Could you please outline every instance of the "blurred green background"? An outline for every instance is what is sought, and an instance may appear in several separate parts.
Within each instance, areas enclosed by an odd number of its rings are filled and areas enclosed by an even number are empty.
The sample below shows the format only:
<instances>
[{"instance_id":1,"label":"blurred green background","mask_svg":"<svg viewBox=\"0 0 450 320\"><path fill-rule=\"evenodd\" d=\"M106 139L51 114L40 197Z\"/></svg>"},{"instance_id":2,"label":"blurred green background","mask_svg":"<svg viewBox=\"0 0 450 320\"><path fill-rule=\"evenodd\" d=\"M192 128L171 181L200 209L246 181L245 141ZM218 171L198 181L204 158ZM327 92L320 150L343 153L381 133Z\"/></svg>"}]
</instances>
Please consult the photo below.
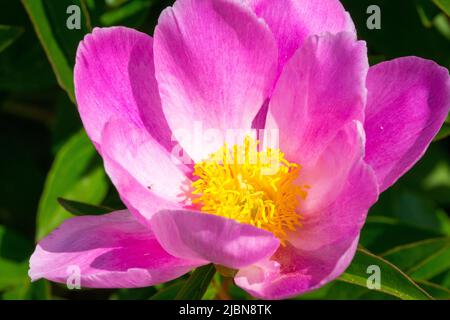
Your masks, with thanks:
<instances>
[{"instance_id":1,"label":"blurred green background","mask_svg":"<svg viewBox=\"0 0 450 320\"><path fill-rule=\"evenodd\" d=\"M106 176L99 158L84 132L74 103L72 78L75 53L78 42L95 26L125 25L152 34L160 12L174 2L170 0L89 0L81 1L55 0L12 0L0 2L0 289L0 299L171 299L183 287L189 275L169 283L150 288L110 290L68 290L65 286L41 280L32 284L27 276L28 262L36 241L47 234L64 220L76 214L97 213L105 208L123 208L115 190ZM346 273L337 280L316 291L297 299L424 299L429 298L450 299L450 137L450 123L448 119L439 135L420 162L392 188L385 192L370 213L361 236L361 246L373 254L361 249ZM351 14L357 26L359 38L367 40L371 64L401 56L415 55L434 60L445 67L450 68L450 0L346 0L342 3ZM231 279L216 274L203 299L252 299L247 294L235 286ZM366 289L367 267L372 264L378 264L382 270L382 288L377 290ZM80 30L66 29L67 7L73 4L82 8L82 25ZM381 30L366 29L367 7L373 3L381 7Z\"/></svg>"}]
</instances>

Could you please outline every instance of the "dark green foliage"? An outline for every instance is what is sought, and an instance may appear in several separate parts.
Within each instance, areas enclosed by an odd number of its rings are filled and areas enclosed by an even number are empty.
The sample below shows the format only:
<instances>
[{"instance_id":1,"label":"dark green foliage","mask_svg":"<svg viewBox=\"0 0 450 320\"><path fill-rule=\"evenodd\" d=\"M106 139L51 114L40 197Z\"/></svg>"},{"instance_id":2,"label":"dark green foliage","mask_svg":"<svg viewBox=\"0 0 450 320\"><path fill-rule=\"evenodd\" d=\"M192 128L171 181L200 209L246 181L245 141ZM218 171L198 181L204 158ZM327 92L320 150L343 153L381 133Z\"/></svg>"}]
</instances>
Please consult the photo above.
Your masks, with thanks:
<instances>
[{"instance_id":1,"label":"dark green foliage","mask_svg":"<svg viewBox=\"0 0 450 320\"><path fill-rule=\"evenodd\" d=\"M0 299L212 299L219 298L252 299L248 294L233 284L232 280L216 273L213 265L197 268L192 274L167 283L148 288L137 289L69 291L66 287L43 280L31 284L27 274L29 258L35 247L35 240L40 239L69 217L86 214L101 214L124 207L104 171L101 160L82 128L75 104L73 81L73 69L77 47L80 40L96 26L126 25L152 35L161 10L172 4L172 0L17 0L0 2L0 160ZM381 195L380 200L371 210L361 236L359 249L352 264L340 278L315 291L296 299L450 299L450 285L450 122L449 118L423 159L390 189ZM355 22L359 37L368 43L370 64L402 56L415 55L434 60L443 66L450 67L450 0L341 0ZM370 290L366 288L367 265L377 264L383 269L384 285L381 290ZM81 30L66 29L67 5L78 4L83 9ZM368 5L378 5L381 9L382 29L370 31L366 26Z\"/></svg>"}]
</instances>

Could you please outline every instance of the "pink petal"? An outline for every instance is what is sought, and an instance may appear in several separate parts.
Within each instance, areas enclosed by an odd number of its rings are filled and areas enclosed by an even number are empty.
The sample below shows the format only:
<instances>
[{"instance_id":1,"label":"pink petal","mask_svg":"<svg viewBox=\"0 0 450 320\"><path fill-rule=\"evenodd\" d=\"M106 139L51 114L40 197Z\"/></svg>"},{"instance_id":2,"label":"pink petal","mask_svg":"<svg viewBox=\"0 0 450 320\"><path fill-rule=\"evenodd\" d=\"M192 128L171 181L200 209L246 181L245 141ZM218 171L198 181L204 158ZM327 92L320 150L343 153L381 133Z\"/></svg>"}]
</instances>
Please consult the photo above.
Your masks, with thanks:
<instances>
[{"instance_id":1,"label":"pink petal","mask_svg":"<svg viewBox=\"0 0 450 320\"><path fill-rule=\"evenodd\" d=\"M304 166L300 161L301 169L297 184L308 186L306 199L301 201L301 206L300 210L302 215L305 219L314 219L315 215L322 210L325 210L331 204L336 201L347 182L352 168L361 163L364 156L365 137L361 122L355 122L348 124L340 130L314 163L310 163ZM303 233L302 229L299 233Z\"/></svg>"},{"instance_id":2,"label":"pink petal","mask_svg":"<svg viewBox=\"0 0 450 320\"><path fill-rule=\"evenodd\" d=\"M271 259L239 271L235 279L237 284L256 297L271 299L288 298L317 288L334 279L344 271L351 261L357 246L359 233L364 223L368 209L376 202L378 195L378 188L375 175L371 167L363 161L364 151L364 139L362 126L356 123L348 125L340 131L312 167L304 167L299 182L310 184L307 199L300 204L299 211L303 217L302 226L289 235L289 247L280 247Z\"/></svg>"},{"instance_id":3,"label":"pink petal","mask_svg":"<svg viewBox=\"0 0 450 320\"><path fill-rule=\"evenodd\" d=\"M149 286L174 279L203 263L201 262L177 258L170 255L159 245L150 229L145 228L135 220L125 209L101 216L83 216L69 219L38 244L30 260L30 266L29 275L33 281L43 278L57 282L66 283L71 275L79 271L81 278L81 287L110 288L125 288Z\"/></svg>"},{"instance_id":4,"label":"pink petal","mask_svg":"<svg viewBox=\"0 0 450 320\"><path fill-rule=\"evenodd\" d=\"M419 160L442 125L450 109L450 79L448 70L430 61L415 57L405 57L382 63L370 68L367 80L368 96L365 127L367 135L367 151L366 160L375 170L382 191L386 189L415 164Z\"/></svg>"},{"instance_id":5,"label":"pink petal","mask_svg":"<svg viewBox=\"0 0 450 320\"><path fill-rule=\"evenodd\" d=\"M151 37L135 30L122 27L113 27L109 28L97 28L80 43L77 53L75 69L75 91L80 114L84 125L88 134L98 148L100 142L102 129L111 117L121 118L141 128L146 127L154 138L168 148L170 144L171 134L163 115L156 81L154 73L153 52L153 41Z\"/></svg>"},{"instance_id":6,"label":"pink petal","mask_svg":"<svg viewBox=\"0 0 450 320\"><path fill-rule=\"evenodd\" d=\"M270 232L233 220L210 214L192 211L180 210L164 210L154 215L150 223L157 238L165 250L176 256L188 259L203 260L235 269L247 266L269 257L276 251L279 245L279 240Z\"/></svg>"},{"instance_id":7,"label":"pink petal","mask_svg":"<svg viewBox=\"0 0 450 320\"><path fill-rule=\"evenodd\" d=\"M235 283L255 297L263 299L282 299L294 297L303 293L316 289L333 280L343 273L350 263L355 253L358 242L358 236L352 242L350 238L335 243L316 251L306 251L289 247L281 247L272 259L261 262L243 269L239 270L235 277Z\"/></svg>"},{"instance_id":8,"label":"pink petal","mask_svg":"<svg viewBox=\"0 0 450 320\"><path fill-rule=\"evenodd\" d=\"M338 196L325 207L318 207L316 211L306 213L303 225L289 240L291 244L287 247L281 247L270 260L252 266L239 271L235 278L236 284L246 290L254 296L267 299L278 299L292 297L315 289L331 281L340 275L349 265L354 255L358 242L359 233L364 223L367 212L370 207L376 200L378 194L375 175L370 167L362 162L355 164Z\"/></svg>"},{"instance_id":9,"label":"pink petal","mask_svg":"<svg viewBox=\"0 0 450 320\"><path fill-rule=\"evenodd\" d=\"M333 33L338 33L343 31L356 32L355 28L350 16L338 0L275 0L245 0L253 9L258 16L264 19L269 26L275 37L279 48L279 68L280 72L285 64L303 44L309 36L322 34L326 32Z\"/></svg>"},{"instance_id":10,"label":"pink petal","mask_svg":"<svg viewBox=\"0 0 450 320\"><path fill-rule=\"evenodd\" d=\"M357 40L354 33L340 33L336 35L311 36L287 64L279 80L270 104L266 129L279 129L281 149L290 161L297 161L302 165L313 164L335 136L345 125L356 120L363 122L364 108L366 96L365 81L368 68L368 64L365 43Z\"/></svg>"},{"instance_id":11,"label":"pink petal","mask_svg":"<svg viewBox=\"0 0 450 320\"><path fill-rule=\"evenodd\" d=\"M183 148L196 161L217 150L225 140L225 130L230 129L246 130L251 128L252 121L268 95L275 77L277 57L277 49L275 41L268 27L246 6L235 1L223 0L177 0L172 8L168 8L162 13L155 31L154 53L155 57L156 77L158 81L163 109L170 127Z\"/></svg>"},{"instance_id":12,"label":"pink petal","mask_svg":"<svg viewBox=\"0 0 450 320\"><path fill-rule=\"evenodd\" d=\"M140 219L149 220L154 212L166 208L179 208L185 197L185 188L190 185L190 180L186 176L190 170L169 153L166 149L156 142L144 128L136 127L127 121L115 119L107 123L103 131L101 142L104 162L106 170L128 208Z\"/></svg>"},{"instance_id":13,"label":"pink petal","mask_svg":"<svg viewBox=\"0 0 450 320\"><path fill-rule=\"evenodd\" d=\"M368 209L375 203L378 197L378 188L375 175L371 167L362 160L353 163L349 171L346 166L341 169L335 168L337 175L345 175L344 179L333 179L335 188L330 188L326 194L321 194L321 202L314 199L313 203L308 203L308 198L305 202L304 209L301 204L299 209L302 216L303 216L302 227L298 228L297 232L292 234L289 239L290 243L295 247L305 250L313 251L347 237L357 235L364 224Z\"/></svg>"}]
</instances>

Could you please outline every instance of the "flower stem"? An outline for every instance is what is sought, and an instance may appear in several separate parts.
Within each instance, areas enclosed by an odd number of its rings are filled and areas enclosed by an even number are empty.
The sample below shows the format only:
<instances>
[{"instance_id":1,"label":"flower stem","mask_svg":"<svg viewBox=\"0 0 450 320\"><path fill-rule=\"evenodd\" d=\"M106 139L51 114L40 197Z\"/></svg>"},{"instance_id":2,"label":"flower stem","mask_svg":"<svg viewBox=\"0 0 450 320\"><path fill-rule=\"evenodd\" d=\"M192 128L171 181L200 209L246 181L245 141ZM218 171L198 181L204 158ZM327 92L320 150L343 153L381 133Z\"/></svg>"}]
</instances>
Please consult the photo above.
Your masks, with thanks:
<instances>
[{"instance_id":1,"label":"flower stem","mask_svg":"<svg viewBox=\"0 0 450 320\"><path fill-rule=\"evenodd\" d=\"M199 300L203 297L216 271L216 270L213 264L208 264L210 265L203 266L194 270L184 285L180 290L176 296L174 300Z\"/></svg>"}]
</instances>

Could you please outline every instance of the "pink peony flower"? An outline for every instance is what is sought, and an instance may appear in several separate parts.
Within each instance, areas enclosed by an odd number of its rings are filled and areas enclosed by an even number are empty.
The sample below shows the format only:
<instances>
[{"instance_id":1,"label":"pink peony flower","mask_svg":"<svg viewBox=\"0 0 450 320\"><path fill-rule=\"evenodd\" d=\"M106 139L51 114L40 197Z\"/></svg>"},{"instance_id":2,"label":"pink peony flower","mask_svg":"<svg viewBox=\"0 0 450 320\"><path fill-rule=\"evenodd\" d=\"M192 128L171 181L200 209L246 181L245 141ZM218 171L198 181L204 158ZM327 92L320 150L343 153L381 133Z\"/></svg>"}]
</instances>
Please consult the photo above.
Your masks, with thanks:
<instances>
[{"instance_id":1,"label":"pink peony flower","mask_svg":"<svg viewBox=\"0 0 450 320\"><path fill-rule=\"evenodd\" d=\"M290 0L180 0L162 13L154 37L123 27L96 29L79 45L75 69L76 97L84 127L103 159L106 170L128 209L100 216L85 216L69 219L38 244L30 260L31 280L42 278L66 283L68 266L79 266L82 287L116 288L149 286L174 279L196 267L210 263L236 270L235 283L255 297L270 299L291 297L319 287L339 276L352 261L368 209L376 202L376 198L419 160L445 120L450 106L450 83L448 71L432 62L416 57L404 57L369 67L365 43L356 39L356 32L351 18L338 1ZM279 147L272 149L263 148L264 138L246 135L233 145L225 134L228 129L240 129L248 132L252 127L279 133ZM200 124L202 132L214 132L214 137L200 143L194 138ZM181 161L173 155L175 150L191 161Z\"/></svg>"}]
</instances>

